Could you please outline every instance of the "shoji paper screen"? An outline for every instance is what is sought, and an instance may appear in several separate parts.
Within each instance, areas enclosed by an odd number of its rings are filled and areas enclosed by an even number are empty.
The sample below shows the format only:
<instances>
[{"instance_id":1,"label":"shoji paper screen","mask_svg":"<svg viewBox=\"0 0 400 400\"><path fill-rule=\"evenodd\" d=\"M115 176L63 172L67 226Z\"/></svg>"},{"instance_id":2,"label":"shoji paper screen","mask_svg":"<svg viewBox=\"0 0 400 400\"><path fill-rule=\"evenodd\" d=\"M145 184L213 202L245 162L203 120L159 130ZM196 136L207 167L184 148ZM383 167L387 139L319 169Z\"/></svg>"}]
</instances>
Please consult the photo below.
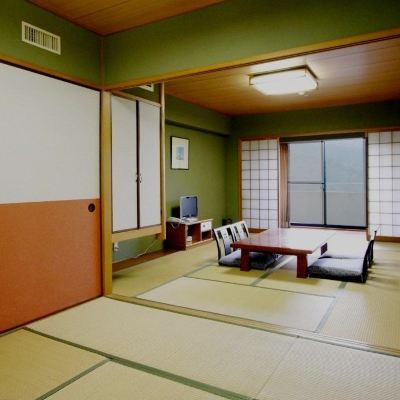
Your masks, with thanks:
<instances>
[{"instance_id":1,"label":"shoji paper screen","mask_svg":"<svg viewBox=\"0 0 400 400\"><path fill-rule=\"evenodd\" d=\"M241 141L241 197L242 217L247 223L250 228L259 229L273 228L278 227L278 140L245 140Z\"/></svg>"},{"instance_id":2,"label":"shoji paper screen","mask_svg":"<svg viewBox=\"0 0 400 400\"><path fill-rule=\"evenodd\" d=\"M400 236L400 131L388 131L384 132L376 132L368 134L368 206L369 226L370 232L378 226L380 226L378 233L379 236Z\"/></svg>"}]
</instances>

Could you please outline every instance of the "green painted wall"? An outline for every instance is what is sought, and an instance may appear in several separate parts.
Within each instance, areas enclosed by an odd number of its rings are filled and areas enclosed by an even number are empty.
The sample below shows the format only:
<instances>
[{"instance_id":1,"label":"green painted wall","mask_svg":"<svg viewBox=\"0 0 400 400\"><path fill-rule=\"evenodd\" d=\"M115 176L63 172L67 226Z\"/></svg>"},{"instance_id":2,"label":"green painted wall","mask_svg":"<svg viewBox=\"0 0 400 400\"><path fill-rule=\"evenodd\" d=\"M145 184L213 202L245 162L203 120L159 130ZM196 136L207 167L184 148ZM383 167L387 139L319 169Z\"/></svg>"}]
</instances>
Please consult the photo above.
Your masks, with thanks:
<instances>
[{"instance_id":1,"label":"green painted wall","mask_svg":"<svg viewBox=\"0 0 400 400\"><path fill-rule=\"evenodd\" d=\"M148 249L147 253L159 250L163 248L163 242L155 239L154 235L142 238L120 242L119 243L119 252L113 252L113 262L116 262L136 257L143 253Z\"/></svg>"},{"instance_id":2,"label":"green painted wall","mask_svg":"<svg viewBox=\"0 0 400 400\"><path fill-rule=\"evenodd\" d=\"M239 59L355 35L399 27L400 17L400 2L396 0L337 0L333 1L305 0L298 2L290 0L231 0L222 3L145 26L115 34L105 38L105 71L107 84L114 84L141 78L148 78L162 74Z\"/></svg>"},{"instance_id":3,"label":"green painted wall","mask_svg":"<svg viewBox=\"0 0 400 400\"><path fill-rule=\"evenodd\" d=\"M226 195L229 200L227 204L227 214L235 219L239 218L238 201L238 182L239 178L238 159L238 137L276 136L285 137L337 131L336 132L353 130L360 131L372 128L395 127L400 125L400 101L387 102L353 105L320 109L313 109L279 113L239 116L233 118L233 135L227 139L227 173L226 182L230 182L226 186Z\"/></svg>"},{"instance_id":4,"label":"green painted wall","mask_svg":"<svg viewBox=\"0 0 400 400\"><path fill-rule=\"evenodd\" d=\"M160 93L161 89L159 84L155 84L154 87L154 91L152 92L142 88L138 87L131 88L123 90L123 91L136 96L152 101L159 103L160 101Z\"/></svg>"},{"instance_id":5,"label":"green painted wall","mask_svg":"<svg viewBox=\"0 0 400 400\"><path fill-rule=\"evenodd\" d=\"M96 84L100 84L100 51L101 41L100 37L22 0L1 0L0 5L0 54L60 72ZM21 21L27 22L58 35L61 37L62 54L58 55L27 44L21 41Z\"/></svg>"},{"instance_id":6,"label":"green painted wall","mask_svg":"<svg viewBox=\"0 0 400 400\"><path fill-rule=\"evenodd\" d=\"M171 208L179 206L179 197L185 195L198 195L199 216L205 218L214 218L215 225L219 226L225 214L225 137L206 133L196 130L167 124L166 131L166 203L168 215L171 215ZM170 167L170 141L171 136L176 136L189 139L189 170L172 170Z\"/></svg>"},{"instance_id":7,"label":"green painted wall","mask_svg":"<svg viewBox=\"0 0 400 400\"><path fill-rule=\"evenodd\" d=\"M106 84L111 84L224 62L360 34L400 27L400 2L396 0L339 0L328 2L317 0L305 0L301 2L264 0L230 0L217 5L110 36L104 39ZM232 127L230 118L172 98L167 98L166 163L167 213L176 204L181 194L198 194L201 215L215 218L217 225L223 217L238 218L237 201L237 138L241 136L306 134L316 132L369 128L373 126L400 126L400 102L392 102L351 106L234 118ZM101 79L100 54L102 38L22 0L2 0L0 4L0 54L11 57L98 84ZM22 20L62 36L62 56L56 55L26 44L20 41ZM169 140L172 135L190 138L190 171L172 171L169 167ZM122 250L114 255L115 260L131 257L145 250L154 238L150 237L119 244ZM161 242L156 242L151 250L161 248ZM233 129L234 135L227 135Z\"/></svg>"},{"instance_id":8,"label":"green painted wall","mask_svg":"<svg viewBox=\"0 0 400 400\"><path fill-rule=\"evenodd\" d=\"M372 103L352 105L319 109L311 109L288 112L238 116L233 118L233 131L236 136L257 136L261 135L284 136L288 136L331 131L358 130L379 127L392 126L396 126L400 125L400 101L387 101L389 102Z\"/></svg>"},{"instance_id":9,"label":"green painted wall","mask_svg":"<svg viewBox=\"0 0 400 400\"><path fill-rule=\"evenodd\" d=\"M226 204L225 197L225 154L228 129L230 125L230 118L217 113L182 101L168 96L166 100L166 117L167 121L166 128L166 202L167 216L171 216L171 208L179 206L179 196L184 195L198 195L199 215L208 218L214 218L214 225L220 225L222 218L226 218L225 211ZM189 139L189 170L171 170L170 165L170 145L171 135ZM120 251L113 254L113 262L133 257L143 252L154 240L154 236L119 243ZM149 251L162 249L162 241L156 241Z\"/></svg>"},{"instance_id":10,"label":"green painted wall","mask_svg":"<svg viewBox=\"0 0 400 400\"><path fill-rule=\"evenodd\" d=\"M231 118L222 114L206 109L171 96L166 96L166 121L171 124L190 127L209 132L229 135L231 132Z\"/></svg>"}]
</instances>

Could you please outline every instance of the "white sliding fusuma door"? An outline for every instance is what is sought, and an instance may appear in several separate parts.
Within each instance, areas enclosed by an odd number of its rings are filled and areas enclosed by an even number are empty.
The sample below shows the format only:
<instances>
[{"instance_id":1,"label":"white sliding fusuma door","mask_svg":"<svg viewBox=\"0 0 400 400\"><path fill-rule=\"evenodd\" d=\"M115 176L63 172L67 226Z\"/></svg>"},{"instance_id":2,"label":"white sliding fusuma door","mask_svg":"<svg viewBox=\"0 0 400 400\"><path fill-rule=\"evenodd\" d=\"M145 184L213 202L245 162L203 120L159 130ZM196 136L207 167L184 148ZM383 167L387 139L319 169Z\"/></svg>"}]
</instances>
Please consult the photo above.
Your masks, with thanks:
<instances>
[{"instance_id":1,"label":"white sliding fusuma door","mask_svg":"<svg viewBox=\"0 0 400 400\"><path fill-rule=\"evenodd\" d=\"M8 65L0 64L0 237L0 331L14 327L100 295L101 290L99 161L99 92Z\"/></svg>"},{"instance_id":2,"label":"white sliding fusuma door","mask_svg":"<svg viewBox=\"0 0 400 400\"><path fill-rule=\"evenodd\" d=\"M138 177L137 166L137 102L112 95L112 110L112 210L113 230L114 232L137 228L138 224L137 217L137 181Z\"/></svg>"},{"instance_id":3,"label":"white sliding fusuma door","mask_svg":"<svg viewBox=\"0 0 400 400\"><path fill-rule=\"evenodd\" d=\"M156 106L143 102L139 102L139 130L140 134L139 138L140 146L139 158L140 178L140 226L143 227L161 224L161 190L160 167L160 108Z\"/></svg>"},{"instance_id":4,"label":"white sliding fusuma door","mask_svg":"<svg viewBox=\"0 0 400 400\"><path fill-rule=\"evenodd\" d=\"M154 104L134 98L126 98L112 95L112 208L113 232L128 231L157 226L161 227L161 137L160 133L161 121L161 109L159 105Z\"/></svg>"}]
</instances>

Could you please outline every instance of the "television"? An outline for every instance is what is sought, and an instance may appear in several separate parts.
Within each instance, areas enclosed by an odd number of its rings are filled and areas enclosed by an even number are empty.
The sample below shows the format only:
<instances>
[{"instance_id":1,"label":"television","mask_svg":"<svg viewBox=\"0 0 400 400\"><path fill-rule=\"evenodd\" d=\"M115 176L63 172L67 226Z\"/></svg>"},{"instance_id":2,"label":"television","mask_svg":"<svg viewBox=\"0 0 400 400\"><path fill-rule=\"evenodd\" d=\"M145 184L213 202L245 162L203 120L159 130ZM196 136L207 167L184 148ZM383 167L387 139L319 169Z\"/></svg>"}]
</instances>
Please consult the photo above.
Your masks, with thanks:
<instances>
[{"instance_id":1,"label":"television","mask_svg":"<svg viewBox=\"0 0 400 400\"><path fill-rule=\"evenodd\" d=\"M180 218L183 219L194 221L196 221L198 216L198 201L197 196L181 196L180 199Z\"/></svg>"}]
</instances>

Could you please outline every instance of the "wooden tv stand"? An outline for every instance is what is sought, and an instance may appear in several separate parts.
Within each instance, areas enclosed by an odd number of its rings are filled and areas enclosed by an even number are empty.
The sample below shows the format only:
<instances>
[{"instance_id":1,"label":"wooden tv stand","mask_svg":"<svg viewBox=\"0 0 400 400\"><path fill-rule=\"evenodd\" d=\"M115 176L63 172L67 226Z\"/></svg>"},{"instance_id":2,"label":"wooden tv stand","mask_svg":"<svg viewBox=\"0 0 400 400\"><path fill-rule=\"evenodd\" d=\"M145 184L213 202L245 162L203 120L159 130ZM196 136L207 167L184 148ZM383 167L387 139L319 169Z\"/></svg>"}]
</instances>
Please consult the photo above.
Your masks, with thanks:
<instances>
[{"instance_id":1,"label":"wooden tv stand","mask_svg":"<svg viewBox=\"0 0 400 400\"><path fill-rule=\"evenodd\" d=\"M193 222L172 222L168 221L166 225L166 241L167 247L181 250L185 250L190 247L209 242L213 240L212 231L212 223L213 219L204 219ZM187 240L191 238L191 240Z\"/></svg>"}]
</instances>

